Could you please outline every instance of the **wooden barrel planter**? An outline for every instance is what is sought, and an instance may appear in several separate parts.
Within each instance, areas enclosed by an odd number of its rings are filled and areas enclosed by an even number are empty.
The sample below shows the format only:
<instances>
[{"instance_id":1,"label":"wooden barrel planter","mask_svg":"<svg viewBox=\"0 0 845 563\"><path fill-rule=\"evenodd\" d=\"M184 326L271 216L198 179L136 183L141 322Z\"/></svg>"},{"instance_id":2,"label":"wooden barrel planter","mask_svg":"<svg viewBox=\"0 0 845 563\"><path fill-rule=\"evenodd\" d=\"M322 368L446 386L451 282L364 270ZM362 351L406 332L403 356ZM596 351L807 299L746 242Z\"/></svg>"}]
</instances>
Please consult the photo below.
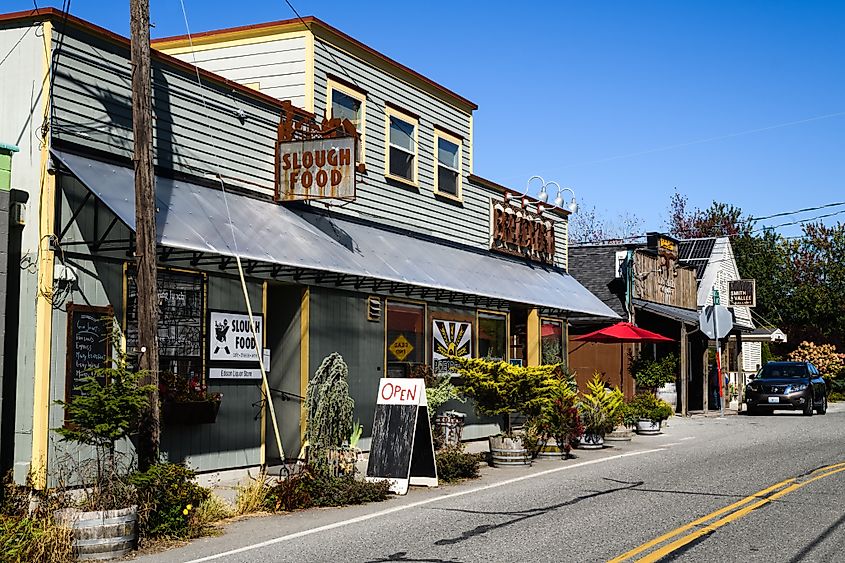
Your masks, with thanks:
<instances>
[{"instance_id":1,"label":"wooden barrel planter","mask_svg":"<svg viewBox=\"0 0 845 563\"><path fill-rule=\"evenodd\" d=\"M521 437L491 436L489 439L489 444L492 460L493 467L530 466L531 462L527 449L525 448Z\"/></svg>"},{"instance_id":2,"label":"wooden barrel planter","mask_svg":"<svg viewBox=\"0 0 845 563\"><path fill-rule=\"evenodd\" d=\"M554 459L562 457L564 453L557 445L554 439L550 439L550 440L543 444L540 448L537 454L537 458L548 459Z\"/></svg>"},{"instance_id":3,"label":"wooden barrel planter","mask_svg":"<svg viewBox=\"0 0 845 563\"><path fill-rule=\"evenodd\" d=\"M605 441L610 442L631 442L633 433L629 428L621 427L613 430L613 431L605 435Z\"/></svg>"},{"instance_id":4,"label":"wooden barrel planter","mask_svg":"<svg viewBox=\"0 0 845 563\"><path fill-rule=\"evenodd\" d=\"M74 553L79 560L101 560L118 558L126 554L135 547L137 536L137 505L123 509L85 512L74 509L65 509L54 512L54 518L58 524L72 529Z\"/></svg>"}]
</instances>

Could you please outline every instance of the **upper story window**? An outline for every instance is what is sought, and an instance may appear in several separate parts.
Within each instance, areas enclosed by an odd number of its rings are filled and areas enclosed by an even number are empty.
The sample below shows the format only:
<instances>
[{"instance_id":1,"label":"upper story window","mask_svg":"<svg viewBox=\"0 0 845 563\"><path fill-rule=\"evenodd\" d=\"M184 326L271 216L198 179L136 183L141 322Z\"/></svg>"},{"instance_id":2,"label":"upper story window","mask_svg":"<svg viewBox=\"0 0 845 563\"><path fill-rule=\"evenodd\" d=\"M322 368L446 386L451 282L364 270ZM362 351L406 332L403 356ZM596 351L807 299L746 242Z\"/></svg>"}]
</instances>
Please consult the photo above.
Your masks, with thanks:
<instances>
[{"instance_id":1,"label":"upper story window","mask_svg":"<svg viewBox=\"0 0 845 563\"><path fill-rule=\"evenodd\" d=\"M418 153L417 133L418 129L418 119L406 113L386 105L385 111L386 119L386 153L385 172L386 176L405 182L417 185Z\"/></svg>"},{"instance_id":2,"label":"upper story window","mask_svg":"<svg viewBox=\"0 0 845 563\"><path fill-rule=\"evenodd\" d=\"M360 163L364 162L365 135L366 93L352 88L329 77L327 87L327 106L330 111L330 118L347 119L353 123L359 135L359 141L356 152L356 162Z\"/></svg>"},{"instance_id":3,"label":"upper story window","mask_svg":"<svg viewBox=\"0 0 845 563\"><path fill-rule=\"evenodd\" d=\"M435 128L435 160L436 164L435 185L435 193L460 200L462 196L461 191L461 151L462 139Z\"/></svg>"}]
</instances>

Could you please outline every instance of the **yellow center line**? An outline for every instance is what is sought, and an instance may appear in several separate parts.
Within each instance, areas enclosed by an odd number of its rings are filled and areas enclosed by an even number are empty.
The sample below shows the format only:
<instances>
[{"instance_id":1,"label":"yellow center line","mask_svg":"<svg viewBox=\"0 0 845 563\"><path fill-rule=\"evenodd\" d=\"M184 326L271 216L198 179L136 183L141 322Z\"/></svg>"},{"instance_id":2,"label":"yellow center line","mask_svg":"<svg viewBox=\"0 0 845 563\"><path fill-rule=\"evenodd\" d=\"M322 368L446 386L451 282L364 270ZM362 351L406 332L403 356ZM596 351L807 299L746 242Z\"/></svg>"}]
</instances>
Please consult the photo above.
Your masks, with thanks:
<instances>
[{"instance_id":1,"label":"yellow center line","mask_svg":"<svg viewBox=\"0 0 845 563\"><path fill-rule=\"evenodd\" d=\"M736 502L697 519L687 524L660 536L641 545L615 558L608 561L608 563L619 563L650 549L680 534L696 527L712 519L722 515L760 498L786 485L795 481L795 478L790 478L748 496Z\"/></svg>"},{"instance_id":2,"label":"yellow center line","mask_svg":"<svg viewBox=\"0 0 845 563\"><path fill-rule=\"evenodd\" d=\"M667 545L636 561L650 563L658 561L669 554L699 538L710 533L723 526L742 517L763 506L817 480L845 471L845 463L839 463L814 471L811 475L819 473L813 477L801 482L795 482L769 496L738 510ZM676 535L681 531L685 531L695 524L692 523L665 535L667 539ZM735 504L745 504L749 501L761 495L762 491ZM789 479L764 491L775 490L782 485L796 479ZM705 521L717 515L717 511L703 518ZM651 541L648 545L653 546L658 542ZM721 510L723 514L730 507L727 507ZM644 552L638 548L638 553ZM700 519L695 522L702 523Z\"/></svg>"}]
</instances>

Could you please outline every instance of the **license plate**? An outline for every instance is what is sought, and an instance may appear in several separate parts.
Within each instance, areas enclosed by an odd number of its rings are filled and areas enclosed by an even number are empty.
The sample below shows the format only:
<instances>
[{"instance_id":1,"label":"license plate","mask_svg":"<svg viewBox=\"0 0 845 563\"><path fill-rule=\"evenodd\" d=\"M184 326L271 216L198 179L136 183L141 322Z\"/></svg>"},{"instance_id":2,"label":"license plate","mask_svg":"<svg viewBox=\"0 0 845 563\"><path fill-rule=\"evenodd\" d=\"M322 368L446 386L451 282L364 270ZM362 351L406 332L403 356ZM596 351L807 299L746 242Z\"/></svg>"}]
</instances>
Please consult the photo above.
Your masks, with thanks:
<instances>
[{"instance_id":1,"label":"license plate","mask_svg":"<svg viewBox=\"0 0 845 563\"><path fill-rule=\"evenodd\" d=\"M779 397L768 397L768 402L771 403L779 403Z\"/></svg>"}]
</instances>

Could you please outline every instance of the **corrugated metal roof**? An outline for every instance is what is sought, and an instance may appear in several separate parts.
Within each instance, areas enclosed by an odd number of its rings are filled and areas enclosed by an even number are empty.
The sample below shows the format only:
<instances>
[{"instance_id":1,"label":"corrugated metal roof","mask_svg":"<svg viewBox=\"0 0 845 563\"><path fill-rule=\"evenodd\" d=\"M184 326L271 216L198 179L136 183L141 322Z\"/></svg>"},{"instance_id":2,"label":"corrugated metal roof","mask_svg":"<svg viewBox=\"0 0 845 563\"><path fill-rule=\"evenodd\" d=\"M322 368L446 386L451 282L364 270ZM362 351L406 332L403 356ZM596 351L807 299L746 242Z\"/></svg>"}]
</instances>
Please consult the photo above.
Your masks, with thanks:
<instances>
[{"instance_id":1,"label":"corrugated metal roof","mask_svg":"<svg viewBox=\"0 0 845 563\"><path fill-rule=\"evenodd\" d=\"M231 256L274 264L372 278L423 287L562 310L574 315L619 318L611 309L564 271L557 268L499 256L477 249L457 246L441 240L417 237L339 216L306 211L295 211L285 206L240 195L221 191L183 181L156 177L157 239L165 246ZM132 230L135 224L134 172L130 169L54 150L55 156ZM227 206L230 212L236 244L227 215Z\"/></svg>"},{"instance_id":2,"label":"corrugated metal roof","mask_svg":"<svg viewBox=\"0 0 845 563\"><path fill-rule=\"evenodd\" d=\"M695 310L686 309L669 305L661 304L635 298L632 301L635 307L655 314L692 325L699 325L699 312Z\"/></svg>"}]
</instances>

